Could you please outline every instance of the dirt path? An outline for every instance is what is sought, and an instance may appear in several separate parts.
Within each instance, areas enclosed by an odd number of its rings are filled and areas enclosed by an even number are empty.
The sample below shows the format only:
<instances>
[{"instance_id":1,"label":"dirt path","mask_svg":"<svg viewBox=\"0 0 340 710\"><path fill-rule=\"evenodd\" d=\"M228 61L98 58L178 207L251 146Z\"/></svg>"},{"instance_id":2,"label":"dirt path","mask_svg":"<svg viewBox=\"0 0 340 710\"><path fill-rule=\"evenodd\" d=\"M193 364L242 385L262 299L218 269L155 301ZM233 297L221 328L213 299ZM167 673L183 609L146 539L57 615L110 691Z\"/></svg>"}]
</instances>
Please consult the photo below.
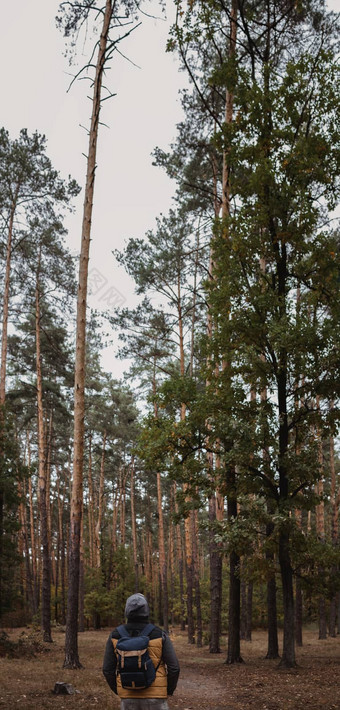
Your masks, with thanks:
<instances>
[{"instance_id":1,"label":"dirt path","mask_svg":"<svg viewBox=\"0 0 340 710\"><path fill-rule=\"evenodd\" d=\"M340 710L340 637L322 642L318 641L316 632L305 632L304 645L298 652L298 668L293 670L278 670L278 661L265 661L266 634L262 632L254 632L252 643L242 643L241 648L245 663L229 666L224 663L226 655L226 646L221 655L210 655L206 649L196 649L187 645L183 637L175 637L174 641L181 664L181 676L176 693L170 701L170 707L185 710L249 710L306 710Z\"/></svg>"},{"instance_id":2,"label":"dirt path","mask_svg":"<svg viewBox=\"0 0 340 710\"><path fill-rule=\"evenodd\" d=\"M266 632L254 632L252 643L242 643L242 653L246 663L230 666L224 663L226 647L221 655L209 655L207 647L200 649L188 645L185 635L174 633L172 637L181 664L181 675L176 693L169 700L170 710L340 710L340 637L318 642L316 631L304 633L304 647L298 651L298 669L291 671L279 671L277 661L264 661L266 645ZM78 671L66 671L62 669L64 640L64 634L55 631L53 645L43 645L44 650L35 656L15 659L0 658L0 708L6 710L52 710L79 710L83 708L97 708L101 710L119 710L119 700L112 694L103 677L101 669L102 659L108 631L90 631L79 635L80 657L86 669ZM56 681L64 681L72 684L80 692L71 696L56 696L51 693Z\"/></svg>"}]
</instances>

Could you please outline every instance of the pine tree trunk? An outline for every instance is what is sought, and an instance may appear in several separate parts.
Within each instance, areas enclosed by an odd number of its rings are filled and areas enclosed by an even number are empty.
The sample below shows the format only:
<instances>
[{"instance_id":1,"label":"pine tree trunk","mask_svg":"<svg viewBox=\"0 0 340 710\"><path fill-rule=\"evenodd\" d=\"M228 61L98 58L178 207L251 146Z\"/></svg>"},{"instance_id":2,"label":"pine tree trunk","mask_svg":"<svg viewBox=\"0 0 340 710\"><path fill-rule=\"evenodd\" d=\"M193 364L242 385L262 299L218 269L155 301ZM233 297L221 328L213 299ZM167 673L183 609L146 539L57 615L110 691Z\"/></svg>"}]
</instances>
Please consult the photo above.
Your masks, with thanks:
<instances>
[{"instance_id":1,"label":"pine tree trunk","mask_svg":"<svg viewBox=\"0 0 340 710\"><path fill-rule=\"evenodd\" d=\"M229 604L228 627L228 649L226 663L229 664L243 662L240 650L240 558L236 551L232 550L229 556ZM231 524L237 519L237 503L235 485L236 487L236 473L231 467L228 472L228 495L227 493L228 519Z\"/></svg>"},{"instance_id":2,"label":"pine tree trunk","mask_svg":"<svg viewBox=\"0 0 340 710\"><path fill-rule=\"evenodd\" d=\"M53 421L52 410L50 413L48 428L48 434L46 437L46 497L47 519L47 523L48 543L50 554L50 561L51 581L52 585L54 581L53 568L53 551L52 546L51 523L52 508L51 497L51 460L52 438L53 432L52 425ZM44 429L47 435L47 430L46 421Z\"/></svg>"},{"instance_id":3,"label":"pine tree trunk","mask_svg":"<svg viewBox=\"0 0 340 710\"><path fill-rule=\"evenodd\" d=\"M282 667L296 667L295 652L295 625L294 608L293 585L293 576L290 558L289 547L289 534L282 528L279 538L279 557L281 573L283 597L284 622L283 649L282 657L279 665Z\"/></svg>"},{"instance_id":4,"label":"pine tree trunk","mask_svg":"<svg viewBox=\"0 0 340 710\"><path fill-rule=\"evenodd\" d=\"M202 622L201 595L199 571L198 548L198 535L197 514L197 510L192 510L192 528L193 550L193 564L194 572L195 594L196 618L196 623L197 635L196 642L198 648L202 647L202 641L203 635Z\"/></svg>"},{"instance_id":5,"label":"pine tree trunk","mask_svg":"<svg viewBox=\"0 0 340 710\"><path fill-rule=\"evenodd\" d=\"M253 599L253 582L249 581L247 585L246 606L246 628L245 641L252 641L252 621Z\"/></svg>"},{"instance_id":6,"label":"pine tree trunk","mask_svg":"<svg viewBox=\"0 0 340 710\"><path fill-rule=\"evenodd\" d=\"M135 504L134 481L134 461L132 458L131 467L131 481L130 488L131 510L132 536L133 548L134 571L135 581L135 592L138 592L139 588L138 560L137 551L137 544L136 523Z\"/></svg>"},{"instance_id":7,"label":"pine tree trunk","mask_svg":"<svg viewBox=\"0 0 340 710\"><path fill-rule=\"evenodd\" d=\"M191 511L184 521L185 557L185 568L186 574L187 620L188 624L187 628L188 638L188 644L195 644L195 629L193 609L194 573L192 550L193 544L191 530ZM184 342L183 323L182 304L180 280L180 273L178 270L177 295L177 305L178 317L179 339L180 373L183 378L185 374L185 363ZM182 402L180 414L181 421L184 421L186 417L186 405ZM185 494L187 489L187 484L184 484L183 489ZM186 502L189 502L189 497L186 495Z\"/></svg>"},{"instance_id":8,"label":"pine tree trunk","mask_svg":"<svg viewBox=\"0 0 340 710\"><path fill-rule=\"evenodd\" d=\"M185 542L186 580L187 584L186 591L187 601L186 599L187 611L187 624L188 644L195 644L195 630L193 608L194 575L192 557L192 545L191 532L190 515L184 520L185 530Z\"/></svg>"},{"instance_id":9,"label":"pine tree trunk","mask_svg":"<svg viewBox=\"0 0 340 710\"><path fill-rule=\"evenodd\" d=\"M65 544L63 524L63 499L61 493L60 487L61 477L59 477L58 496L58 534L59 546L60 568L60 588L61 592L60 615L60 623L65 626L66 620L66 607L65 584Z\"/></svg>"},{"instance_id":10,"label":"pine tree trunk","mask_svg":"<svg viewBox=\"0 0 340 710\"><path fill-rule=\"evenodd\" d=\"M301 648L303 645L302 622L303 622L303 606L302 591L301 587L300 578L296 576L295 593L295 633L296 645Z\"/></svg>"},{"instance_id":11,"label":"pine tree trunk","mask_svg":"<svg viewBox=\"0 0 340 710\"><path fill-rule=\"evenodd\" d=\"M175 551L174 530L174 526L170 522L169 530L169 567L168 572L170 580L170 599L169 610L170 622L172 628L175 623L174 607L175 599L175 587L174 583L175 571ZM172 497L171 495L170 504L170 521L172 521L173 517L173 512Z\"/></svg>"},{"instance_id":12,"label":"pine tree trunk","mask_svg":"<svg viewBox=\"0 0 340 710\"><path fill-rule=\"evenodd\" d=\"M85 630L84 602L85 591L84 568L84 542L83 537L84 531L83 516L82 514L81 525L80 548L80 560L79 583L79 615L78 628L79 632L84 632Z\"/></svg>"},{"instance_id":13,"label":"pine tree trunk","mask_svg":"<svg viewBox=\"0 0 340 710\"><path fill-rule=\"evenodd\" d=\"M101 461L100 472L99 488L98 509L98 516L97 523L95 529L95 536L96 566L99 570L101 566L101 531L103 510L104 496L105 472L105 457L106 435L107 437L106 431L104 431Z\"/></svg>"},{"instance_id":14,"label":"pine tree trunk","mask_svg":"<svg viewBox=\"0 0 340 710\"><path fill-rule=\"evenodd\" d=\"M38 605L38 590L37 567L36 545L33 498L32 481L32 477L30 473L31 469L31 462L30 439L29 433L27 430L27 462L29 475L28 482L29 508L30 530L31 551L33 586L33 615L37 615Z\"/></svg>"},{"instance_id":15,"label":"pine tree trunk","mask_svg":"<svg viewBox=\"0 0 340 710\"><path fill-rule=\"evenodd\" d=\"M101 102L101 93L103 74L105 66L107 44L113 8L112 0L106 0L96 66L96 71L93 88L92 112L89 136L89 147L87 161L87 169L83 218L78 288L77 311L74 416L74 447L70 529L69 573L67 615L64 668L80 668L81 664L79 659L77 627L78 621L79 581L80 563L80 538L83 491L83 452L84 448L85 376L86 321L87 288L89 255L96 163L97 143Z\"/></svg>"},{"instance_id":16,"label":"pine tree trunk","mask_svg":"<svg viewBox=\"0 0 340 710\"><path fill-rule=\"evenodd\" d=\"M330 503L331 501L331 537L333 546L336 548L338 544L338 521L340 497L340 491L337 491L336 477L334 454L334 440L333 436L330 436L329 444L330 454L330 462L331 494ZM336 637L336 622L337 612L340 613L340 608L338 608L339 591L332 596L330 608L329 633L330 637ZM334 577L337 572L337 568L334 566L333 571ZM335 407L332 401L330 407L331 410ZM338 616L338 626L340 626L340 619Z\"/></svg>"},{"instance_id":17,"label":"pine tree trunk","mask_svg":"<svg viewBox=\"0 0 340 710\"><path fill-rule=\"evenodd\" d=\"M28 536L26 510L26 497L25 482L18 481L18 491L20 498L20 502L19 509L20 513L21 541L21 553L23 561L23 580L22 584L24 596L25 608L25 617L27 612L27 600L31 611L33 610L33 585L30 561L30 554Z\"/></svg>"},{"instance_id":18,"label":"pine tree trunk","mask_svg":"<svg viewBox=\"0 0 340 710\"><path fill-rule=\"evenodd\" d=\"M229 557L229 579L230 583L229 594L228 646L228 650L226 662L230 664L237 662L242 662L240 651L240 583L239 570L240 560L238 554L232 550ZM230 216L230 175L231 167L228 153L224 150L223 155L222 198L222 220ZM228 493L227 497L228 513L228 518L232 523L232 520L237 518L236 474L234 469L229 469L227 476ZM236 47L237 25L237 15L238 5L237 0L232 0L231 4L230 23L230 33L229 58L235 57ZM227 86L226 95L226 101L225 122L227 126L233 122L234 91ZM223 225L223 232L226 239L227 233L226 225ZM227 364L223 361L223 369L226 369Z\"/></svg>"},{"instance_id":19,"label":"pine tree trunk","mask_svg":"<svg viewBox=\"0 0 340 710\"><path fill-rule=\"evenodd\" d=\"M48 527L47 474L47 464L45 454L44 418L43 401L43 387L42 382L41 359L40 330L40 284L39 282L40 270L41 248L40 248L38 260L35 295L35 304L36 308L35 315L36 357L37 397L38 427L38 459L40 515L41 542L42 548L42 628L44 641L52 642L51 631L51 581L50 558Z\"/></svg>"},{"instance_id":20,"label":"pine tree trunk","mask_svg":"<svg viewBox=\"0 0 340 710\"><path fill-rule=\"evenodd\" d=\"M125 475L121 471L120 490L120 542L122 546L125 546L125 513L126 491L126 480Z\"/></svg>"},{"instance_id":21,"label":"pine tree trunk","mask_svg":"<svg viewBox=\"0 0 340 710\"><path fill-rule=\"evenodd\" d=\"M167 575L167 566L165 548L164 522L163 517L162 491L161 478L160 472L157 472L157 490L158 512L158 533L159 555L159 564L162 599L162 615L163 621L162 621L165 631L168 631L168 598Z\"/></svg>"},{"instance_id":22,"label":"pine tree trunk","mask_svg":"<svg viewBox=\"0 0 340 710\"><path fill-rule=\"evenodd\" d=\"M95 554L94 549L95 549L94 534L94 503L93 492L92 469L92 436L90 433L89 438L88 479L89 502L88 507L88 514L89 536L89 558L90 568L93 569L94 565Z\"/></svg>"},{"instance_id":23,"label":"pine tree trunk","mask_svg":"<svg viewBox=\"0 0 340 710\"><path fill-rule=\"evenodd\" d=\"M240 640L246 640L247 616L247 586L246 581L242 573L243 571L243 566L242 564L241 573L241 603L240 626Z\"/></svg>"},{"instance_id":24,"label":"pine tree trunk","mask_svg":"<svg viewBox=\"0 0 340 710\"><path fill-rule=\"evenodd\" d=\"M319 630L319 640L325 640L327 637L326 601L324 595L320 595L318 602ZM316 508L316 529L319 540L323 543L325 542L325 530L324 507L324 503L321 499ZM318 460L321 472L323 473L323 455L321 433L319 428L317 429L318 449ZM324 491L323 481L321 477L316 486L316 494L322 499L322 498ZM320 566L319 569L319 575L321 579L324 577L324 569ZM319 397L317 397L317 410L320 411L320 404Z\"/></svg>"},{"instance_id":25,"label":"pine tree trunk","mask_svg":"<svg viewBox=\"0 0 340 710\"><path fill-rule=\"evenodd\" d=\"M272 570L267 581L267 620L268 636L267 641L268 645L267 650L266 659L275 659L279 658L278 634L277 621L277 593L276 578L274 564L275 560L273 551L266 549L266 559L268 564L272 569ZM266 533L267 541L272 536L274 529L274 524L270 521L266 527ZM268 503L268 511L269 515L273 515L273 506Z\"/></svg>"},{"instance_id":26,"label":"pine tree trunk","mask_svg":"<svg viewBox=\"0 0 340 710\"><path fill-rule=\"evenodd\" d=\"M0 376L0 457L3 457L3 443L5 418L5 414L4 410L6 397L6 375L7 355L8 333L9 300L10 292L10 278L11 266L12 244L14 219L20 185L18 184L10 213L6 252L5 280L4 285L2 315L2 336L1 353ZM4 492L0 484L0 621L2 616L3 603L2 576L3 554L3 538L4 496Z\"/></svg>"},{"instance_id":27,"label":"pine tree trunk","mask_svg":"<svg viewBox=\"0 0 340 710\"><path fill-rule=\"evenodd\" d=\"M176 549L178 564L179 583L180 601L180 626L182 631L186 630L185 629L185 624L186 614L185 610L184 589L184 579L182 539L181 530L181 526L179 522L176 526ZM178 516L178 509L176 484L175 481L173 485L174 496L174 500L175 512Z\"/></svg>"},{"instance_id":28,"label":"pine tree trunk","mask_svg":"<svg viewBox=\"0 0 340 710\"><path fill-rule=\"evenodd\" d=\"M214 494L209 500L209 521L210 525L209 538L210 583L210 630L209 653L221 653L220 645L221 625L222 586L222 557L215 538L214 525L216 521L216 495Z\"/></svg>"}]
</instances>

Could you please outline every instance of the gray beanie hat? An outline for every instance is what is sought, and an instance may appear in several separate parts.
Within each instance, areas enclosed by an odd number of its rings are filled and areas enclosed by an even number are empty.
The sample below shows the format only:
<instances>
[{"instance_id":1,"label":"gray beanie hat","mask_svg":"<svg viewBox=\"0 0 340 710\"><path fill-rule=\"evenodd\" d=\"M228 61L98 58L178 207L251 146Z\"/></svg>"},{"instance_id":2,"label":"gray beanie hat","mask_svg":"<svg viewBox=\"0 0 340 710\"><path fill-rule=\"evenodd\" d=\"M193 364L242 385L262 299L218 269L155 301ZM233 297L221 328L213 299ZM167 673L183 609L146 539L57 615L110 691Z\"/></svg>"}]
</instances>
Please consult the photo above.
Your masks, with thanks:
<instances>
[{"instance_id":1,"label":"gray beanie hat","mask_svg":"<svg viewBox=\"0 0 340 710\"><path fill-rule=\"evenodd\" d=\"M148 603L145 597L141 593L137 593L132 595L127 599L125 607L125 617L129 619L133 618L138 617L148 618L149 614L149 608Z\"/></svg>"}]
</instances>

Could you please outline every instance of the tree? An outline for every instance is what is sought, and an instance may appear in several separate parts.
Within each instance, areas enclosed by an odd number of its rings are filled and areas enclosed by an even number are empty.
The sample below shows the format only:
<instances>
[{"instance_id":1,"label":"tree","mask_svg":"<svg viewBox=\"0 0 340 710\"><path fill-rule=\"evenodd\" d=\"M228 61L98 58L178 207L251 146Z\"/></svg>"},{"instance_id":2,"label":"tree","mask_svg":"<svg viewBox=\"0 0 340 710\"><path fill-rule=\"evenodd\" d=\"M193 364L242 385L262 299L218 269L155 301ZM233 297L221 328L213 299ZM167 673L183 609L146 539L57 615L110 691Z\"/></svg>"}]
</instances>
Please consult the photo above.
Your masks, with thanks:
<instances>
[{"instance_id":1,"label":"tree","mask_svg":"<svg viewBox=\"0 0 340 710\"><path fill-rule=\"evenodd\" d=\"M22 266L22 258L26 259L34 241L32 222L37 214L49 214L60 220L60 216L56 216L56 211L62 212L69 203L70 199L79 191L76 183L71 179L67 182L62 180L46 154L46 138L35 132L31 137L24 128L18 139L11 141L6 131L1 129L0 143L1 153L1 167L0 176L2 201L1 206L2 235L5 239L4 251L5 261L5 277L2 313L3 321L0 378L0 418L5 416L7 360L8 340L8 326L10 311L10 298L18 279L13 282L11 275L13 259L19 273ZM4 498L0 488L0 520L3 515ZM0 535L0 558L1 556L1 533ZM1 598L1 578L0 580L0 600Z\"/></svg>"},{"instance_id":2,"label":"tree","mask_svg":"<svg viewBox=\"0 0 340 710\"><path fill-rule=\"evenodd\" d=\"M104 72L122 36L112 40L112 31L121 28L120 7L126 9L128 18L129 10L136 4L123 1L118 3L114 0L106 0L105 5L87 2L75 6L70 2L61 3L58 21L67 36L78 33L93 11L95 19L101 19L100 38L95 46L89 61L80 73L93 67L92 58L97 48L97 55L93 85L92 108L89 136L89 143L84 201L78 286L77 307L74 418L74 446L72 488L68 601L64 667L75 668L82 667L79 659L77 638L79 584L80 542L82 507L84 428L86 327L87 283L95 177L98 134L100 113L103 99L102 94ZM127 18L126 24L132 24ZM131 28L124 36L131 33Z\"/></svg>"}]
</instances>

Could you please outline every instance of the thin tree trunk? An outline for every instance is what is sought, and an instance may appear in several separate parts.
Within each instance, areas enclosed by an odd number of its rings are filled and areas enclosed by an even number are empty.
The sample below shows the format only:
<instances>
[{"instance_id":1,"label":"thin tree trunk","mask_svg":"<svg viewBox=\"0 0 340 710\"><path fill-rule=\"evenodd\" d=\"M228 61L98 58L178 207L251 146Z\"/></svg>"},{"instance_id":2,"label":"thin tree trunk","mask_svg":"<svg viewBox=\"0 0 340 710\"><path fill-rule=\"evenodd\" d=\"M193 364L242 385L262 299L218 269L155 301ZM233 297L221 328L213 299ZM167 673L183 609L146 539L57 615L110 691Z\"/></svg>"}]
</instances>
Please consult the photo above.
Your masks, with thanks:
<instances>
[{"instance_id":1,"label":"thin tree trunk","mask_svg":"<svg viewBox=\"0 0 340 710\"><path fill-rule=\"evenodd\" d=\"M187 617L188 625L187 629L188 635L188 643L192 644L195 643L195 631L193 611L194 572L192 549L193 545L191 527L191 511L184 521L185 557L185 565L187 586L186 590L187 602ZM185 374L184 334L183 331L183 320L180 275L180 266L178 270L177 291L177 304L178 316L179 338L180 373L183 378ZM186 416L186 405L182 402L180 414L181 421L184 421ZM183 489L185 494L188 487L185 483ZM185 501L189 501L188 495Z\"/></svg>"},{"instance_id":2,"label":"thin tree trunk","mask_svg":"<svg viewBox=\"0 0 340 710\"><path fill-rule=\"evenodd\" d=\"M169 536L169 569L168 569L170 580L170 606L169 610L171 627L173 627L175 623L174 607L175 599L175 589L174 585L175 569L175 550L174 527L172 523L174 510L173 497L173 490L171 490L170 497L170 515Z\"/></svg>"},{"instance_id":3,"label":"thin tree trunk","mask_svg":"<svg viewBox=\"0 0 340 710\"><path fill-rule=\"evenodd\" d=\"M80 668L81 664L79 659L77 627L78 621L79 581L80 561L80 538L83 491L83 452L84 446L85 374L86 326L86 315L88 268L95 177L97 144L101 101L101 93L103 74L105 66L107 44L114 3L110 0L106 0L98 52L93 90L92 111L87 162L87 171L85 191L78 288L75 372L74 425L74 448L70 528L69 576L64 668Z\"/></svg>"},{"instance_id":4,"label":"thin tree trunk","mask_svg":"<svg viewBox=\"0 0 340 710\"><path fill-rule=\"evenodd\" d=\"M55 587L55 591L54 596L55 598L54 602L55 612L55 623L58 624L59 620L59 602L58 604L60 573L60 552L61 546L60 523L59 517L60 495L60 473L58 473L57 484L57 536L56 559L56 564Z\"/></svg>"},{"instance_id":5,"label":"thin tree trunk","mask_svg":"<svg viewBox=\"0 0 340 710\"><path fill-rule=\"evenodd\" d=\"M20 503L20 514L23 545L25 560L25 582L27 598L29 602L31 613L33 613L34 595L33 581L30 560L30 552L28 535L26 505L26 489L25 482L24 480L21 487L22 489L22 497Z\"/></svg>"},{"instance_id":6,"label":"thin tree trunk","mask_svg":"<svg viewBox=\"0 0 340 710\"><path fill-rule=\"evenodd\" d=\"M0 408L5 405L6 393L6 374L7 356L8 334L9 299L10 295L10 286L11 264L14 219L17 206L18 195L20 187L20 183L18 183L16 189L10 213L7 239L5 275L3 296L2 319L2 332L1 355L0 378Z\"/></svg>"},{"instance_id":7,"label":"thin tree trunk","mask_svg":"<svg viewBox=\"0 0 340 710\"><path fill-rule=\"evenodd\" d=\"M32 485L31 464L30 435L27 429L27 460L29 476L28 479L29 508L30 528L31 552L33 583L33 615L37 614L38 608L38 598L39 594L38 590L37 567L36 545L35 532L33 497Z\"/></svg>"},{"instance_id":8,"label":"thin tree trunk","mask_svg":"<svg viewBox=\"0 0 340 710\"><path fill-rule=\"evenodd\" d=\"M338 521L340 497L340 491L337 491L336 477L334 454L334 439L331 434L329 441L330 455L330 464L331 492L331 538L333 546L336 548L338 544ZM340 593L336 592L331 599L330 608L329 635L332 637L336 637L336 618L340 611L338 599ZM337 567L333 567L333 572L335 577L337 571ZM333 409L334 405L332 401L329 408ZM338 626L340 626L340 619L338 615Z\"/></svg>"},{"instance_id":9,"label":"thin tree trunk","mask_svg":"<svg viewBox=\"0 0 340 710\"><path fill-rule=\"evenodd\" d=\"M137 543L136 524L135 503L134 480L134 459L132 459L131 466L131 481L130 488L131 510L132 536L133 548L134 571L135 579L135 592L138 592L139 588L138 560L137 551Z\"/></svg>"},{"instance_id":10,"label":"thin tree trunk","mask_svg":"<svg viewBox=\"0 0 340 710\"><path fill-rule=\"evenodd\" d=\"M303 605L302 592L300 580L299 576L296 577L295 592L295 636L296 644L299 648L303 646L302 624L303 618Z\"/></svg>"},{"instance_id":11,"label":"thin tree trunk","mask_svg":"<svg viewBox=\"0 0 340 710\"><path fill-rule=\"evenodd\" d=\"M80 550L80 563L79 586L79 615L78 628L79 632L84 632L85 630L84 600L85 592L84 567L84 542L83 537L84 531L83 516L82 514L81 523Z\"/></svg>"},{"instance_id":12,"label":"thin tree trunk","mask_svg":"<svg viewBox=\"0 0 340 710\"><path fill-rule=\"evenodd\" d=\"M269 577L267 581L267 626L268 630L267 639L267 650L266 659L275 659L279 658L278 632L277 623L277 591L275 569L275 559L273 551L270 549L266 549L266 560L270 568ZM270 521L266 527L266 535L268 541L271 537L274 531L274 524ZM268 507L268 512L270 516L273 514L273 507L269 502Z\"/></svg>"},{"instance_id":13,"label":"thin tree trunk","mask_svg":"<svg viewBox=\"0 0 340 710\"><path fill-rule=\"evenodd\" d=\"M229 596L228 649L226 663L229 664L243 662L240 650L240 560L239 556L235 550L231 550L229 557ZM227 498L228 512L228 519L232 525L237 517L236 479L235 470L230 467L227 474L228 478L227 484L228 488Z\"/></svg>"},{"instance_id":14,"label":"thin tree trunk","mask_svg":"<svg viewBox=\"0 0 340 710\"><path fill-rule=\"evenodd\" d=\"M88 470L88 483L89 497L88 514L89 536L89 558L90 568L92 569L94 566L95 553L94 550L95 543L94 542L94 503L93 492L92 469L92 436L90 433L89 438L89 447Z\"/></svg>"},{"instance_id":15,"label":"thin tree trunk","mask_svg":"<svg viewBox=\"0 0 340 710\"><path fill-rule=\"evenodd\" d=\"M120 492L120 541L122 546L125 546L125 518L126 510L125 512L126 496L126 475L121 471Z\"/></svg>"},{"instance_id":16,"label":"thin tree trunk","mask_svg":"<svg viewBox=\"0 0 340 710\"><path fill-rule=\"evenodd\" d=\"M240 652L240 581L239 570L240 560L238 554L232 549L229 558L229 580L230 584L229 595L228 650L226 662L230 664L243 661ZM228 152L224 149L223 156L222 199L222 221L230 216L230 175L231 167ZM227 476L228 495L227 493L228 518L232 523L237 517L236 474L235 468L229 468ZM237 0L232 0L231 4L230 25L230 34L229 57L234 58L236 51L237 21L237 15L238 5ZM232 124L233 118L234 94L227 85L226 98L225 123L228 125ZM226 225L223 223L223 232L226 239L228 235ZM223 369L226 370L227 364L223 361Z\"/></svg>"},{"instance_id":17,"label":"thin tree trunk","mask_svg":"<svg viewBox=\"0 0 340 710\"><path fill-rule=\"evenodd\" d=\"M178 563L179 582L180 600L180 626L182 631L186 630L185 629L185 623L186 615L185 611L184 588L184 579L182 539L181 532L181 527L180 523L177 523L176 528L176 547ZM176 483L174 481L173 488L174 494L174 498L175 514L178 515L177 491L176 487Z\"/></svg>"},{"instance_id":18,"label":"thin tree trunk","mask_svg":"<svg viewBox=\"0 0 340 710\"><path fill-rule=\"evenodd\" d=\"M202 622L201 597L198 554L198 533L197 514L197 510L192 510L192 528L193 550L193 564L194 574L195 594L196 616L197 639L196 639L197 647L202 647L202 639L203 635Z\"/></svg>"},{"instance_id":19,"label":"thin tree trunk","mask_svg":"<svg viewBox=\"0 0 340 710\"><path fill-rule=\"evenodd\" d=\"M241 573L241 603L240 626L240 640L246 640L247 615L247 588L246 579L244 578L243 571L244 567L242 564Z\"/></svg>"},{"instance_id":20,"label":"thin tree trunk","mask_svg":"<svg viewBox=\"0 0 340 710\"><path fill-rule=\"evenodd\" d=\"M325 529L324 506L324 502L322 498L324 492L323 479L320 478L316 487L316 493L321 499L316 508L316 531L319 539L323 544L325 541ZM327 627L326 604L326 600L323 594L321 594L318 600L319 632L319 639L323 640L327 638ZM319 428L317 429L318 449L318 459L320 470L323 476L323 455L321 433ZM324 572L322 565L319 568L319 575L322 580ZM318 396L316 404L318 413L320 410L320 403Z\"/></svg>"},{"instance_id":21,"label":"thin tree trunk","mask_svg":"<svg viewBox=\"0 0 340 710\"><path fill-rule=\"evenodd\" d=\"M52 444L53 426L52 428L53 420L53 415L51 410L49 419L48 432L46 443L46 498L47 520L48 542L50 552L51 562L51 583L53 584L54 580L53 571L53 552L52 547L51 524L52 507L51 498L51 462ZM44 428L47 434L47 427L45 426Z\"/></svg>"},{"instance_id":22,"label":"thin tree trunk","mask_svg":"<svg viewBox=\"0 0 340 710\"><path fill-rule=\"evenodd\" d=\"M285 530L281 530L279 540L279 555L283 593L284 624L283 647L283 651L280 666L289 667L296 667L295 652L295 627L294 608L293 585L293 576L290 558L289 547L289 537Z\"/></svg>"},{"instance_id":23,"label":"thin tree trunk","mask_svg":"<svg viewBox=\"0 0 340 710\"><path fill-rule=\"evenodd\" d=\"M40 323L40 284L39 280L40 272L41 248L40 246L36 278L35 304L36 366L37 388L38 445L39 496L40 504L40 520L42 555L42 627L44 641L52 642L51 631L51 580L50 559L49 538L48 534L47 487L47 464L45 454L44 418L43 401L43 392L41 362Z\"/></svg>"},{"instance_id":24,"label":"thin tree trunk","mask_svg":"<svg viewBox=\"0 0 340 710\"><path fill-rule=\"evenodd\" d=\"M103 511L104 497L105 471L105 457L106 435L107 437L106 430L104 431L103 440L101 461L100 472L99 489L98 508L98 516L97 523L95 529L95 539L96 561L96 566L99 570L101 566L101 531Z\"/></svg>"},{"instance_id":25,"label":"thin tree trunk","mask_svg":"<svg viewBox=\"0 0 340 710\"><path fill-rule=\"evenodd\" d=\"M161 475L157 471L157 490L158 512L158 535L159 557L159 566L161 586L162 596L162 613L163 621L162 621L165 631L168 631L168 599L167 576L167 566L165 548L164 523L163 516L162 493Z\"/></svg>"},{"instance_id":26,"label":"thin tree trunk","mask_svg":"<svg viewBox=\"0 0 340 710\"><path fill-rule=\"evenodd\" d=\"M2 318L2 334L1 353L0 376L0 457L3 457L4 436L5 414L4 410L6 397L6 374L7 356L8 334L9 299L10 291L10 278L11 266L12 244L14 220L20 184L18 183L10 212L9 225L7 238L6 257L5 277L3 297ZM0 618L1 620L3 605L2 596L3 592L2 587L3 543L3 536L4 496L2 485L0 485Z\"/></svg>"},{"instance_id":27,"label":"thin tree trunk","mask_svg":"<svg viewBox=\"0 0 340 710\"><path fill-rule=\"evenodd\" d=\"M222 556L215 538L215 533L214 526L217 519L216 504L216 493L209 500L209 521L210 525L209 538L210 585L210 630L209 653L221 653L220 643L221 627L222 584Z\"/></svg>"},{"instance_id":28,"label":"thin tree trunk","mask_svg":"<svg viewBox=\"0 0 340 710\"><path fill-rule=\"evenodd\" d=\"M247 585L246 608L246 630L245 641L252 641L252 622L253 600L253 582L250 580Z\"/></svg>"}]
</instances>

